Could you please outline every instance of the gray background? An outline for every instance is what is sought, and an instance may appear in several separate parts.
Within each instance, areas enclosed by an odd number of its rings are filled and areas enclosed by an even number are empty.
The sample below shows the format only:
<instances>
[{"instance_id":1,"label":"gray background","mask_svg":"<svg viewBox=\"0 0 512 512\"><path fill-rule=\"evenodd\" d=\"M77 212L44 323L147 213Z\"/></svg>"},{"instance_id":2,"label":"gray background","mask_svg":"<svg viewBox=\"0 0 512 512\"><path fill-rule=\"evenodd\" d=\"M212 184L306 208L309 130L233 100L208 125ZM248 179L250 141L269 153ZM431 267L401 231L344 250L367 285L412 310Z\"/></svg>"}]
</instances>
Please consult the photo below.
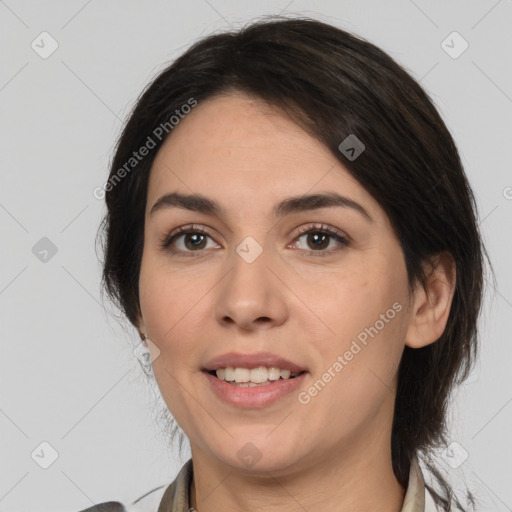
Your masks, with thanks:
<instances>
[{"instance_id":1,"label":"gray background","mask_svg":"<svg viewBox=\"0 0 512 512\"><path fill-rule=\"evenodd\" d=\"M512 0L461 1L265 1L191 0L186 2L73 0L69 2L0 0L0 120L0 230L0 321L1 329L0 388L0 511L75 511L111 499L130 502L159 484L170 483L187 457L181 459L166 450L152 412L152 393L130 347L138 339L133 328L122 328L104 308L99 295L100 269L93 242L105 206L93 196L93 189L104 183L114 142L135 99L149 79L199 37L264 14L293 13L309 15L357 33L381 47L411 72L429 92L454 136L477 199L482 232L497 274L497 290L490 288L481 320L481 359L467 383L458 391L452 411L451 436L469 455L456 470L439 459L456 488L463 480L488 502L488 511L512 510L511 426L512 422L511 346L508 323L512 313L512 274L509 267L512 182L510 155L512 128ZM470 45L457 59L447 53L441 43L456 30ZM46 236L58 251L42 262L32 250ZM58 49L45 60L31 46L33 41L46 51L52 47L44 31L57 41ZM58 458L46 470L39 466L52 455L45 441L58 452ZM452 51L461 50L461 41L454 40Z\"/></svg>"}]
</instances>

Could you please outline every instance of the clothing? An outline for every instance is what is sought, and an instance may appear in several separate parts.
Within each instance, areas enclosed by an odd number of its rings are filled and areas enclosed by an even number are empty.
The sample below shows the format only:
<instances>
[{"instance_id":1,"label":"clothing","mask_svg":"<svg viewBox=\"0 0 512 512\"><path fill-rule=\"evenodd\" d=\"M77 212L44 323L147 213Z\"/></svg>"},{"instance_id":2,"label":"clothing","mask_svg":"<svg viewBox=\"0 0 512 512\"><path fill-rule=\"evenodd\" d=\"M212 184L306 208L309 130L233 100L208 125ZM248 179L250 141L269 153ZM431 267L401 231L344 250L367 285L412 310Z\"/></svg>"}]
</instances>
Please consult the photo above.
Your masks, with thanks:
<instances>
[{"instance_id":1,"label":"clothing","mask_svg":"<svg viewBox=\"0 0 512 512\"><path fill-rule=\"evenodd\" d=\"M174 480L171 484L160 486L145 494L132 503L125 506L119 502L105 502L86 509L79 512L188 512L190 508L189 491L193 473L192 459L189 459L183 466ZM406 491L402 508L400 512L437 512L433 498L426 487L421 468L415 458L411 464L408 487Z\"/></svg>"}]
</instances>

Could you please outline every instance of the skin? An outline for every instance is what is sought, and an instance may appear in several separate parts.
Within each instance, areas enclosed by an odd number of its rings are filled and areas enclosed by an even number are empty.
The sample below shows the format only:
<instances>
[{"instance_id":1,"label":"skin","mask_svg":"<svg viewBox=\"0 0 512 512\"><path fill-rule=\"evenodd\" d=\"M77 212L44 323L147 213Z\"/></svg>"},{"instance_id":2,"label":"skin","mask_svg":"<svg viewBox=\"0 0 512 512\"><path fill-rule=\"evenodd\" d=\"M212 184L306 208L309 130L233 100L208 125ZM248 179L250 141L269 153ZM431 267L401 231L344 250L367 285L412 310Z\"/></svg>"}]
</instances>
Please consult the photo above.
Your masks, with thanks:
<instances>
[{"instance_id":1,"label":"skin","mask_svg":"<svg viewBox=\"0 0 512 512\"><path fill-rule=\"evenodd\" d=\"M400 512L405 492L393 473L391 459L391 431L398 365L405 346L418 348L436 341L445 329L455 285L455 268L449 256L440 257L425 288L418 286L410 298L402 249L382 208L327 149L280 112L238 92L202 101L175 128L158 153L151 170L146 209L144 246L139 283L141 314L139 328L161 352L152 363L156 381L170 411L190 441L194 470L190 505L200 512L235 510L297 511L301 510ZM209 358L231 351L250 352L271 351L308 369L304 386L265 408L243 410L220 400L213 392L201 369ZM274 204L291 195L335 191L363 204L373 219L373 223L351 208L332 207L291 214L277 220L270 215ZM297 401L298 391L306 390L326 372L365 328L371 326L397 302L403 309L381 329L307 405ZM221 203L228 213L222 217L176 208L163 209L149 215L150 208L162 194L172 192L200 193ZM158 243L176 228L194 223L210 232L197 250L190 235L181 235L173 242L178 254L161 249ZM347 247L329 237L321 250L332 254L320 257L312 235L299 235L299 228L318 227L323 224L334 228L351 240ZM248 235L254 238L264 251L249 264L235 250ZM258 463L249 468L236 454L250 441L262 455Z\"/></svg>"}]
</instances>

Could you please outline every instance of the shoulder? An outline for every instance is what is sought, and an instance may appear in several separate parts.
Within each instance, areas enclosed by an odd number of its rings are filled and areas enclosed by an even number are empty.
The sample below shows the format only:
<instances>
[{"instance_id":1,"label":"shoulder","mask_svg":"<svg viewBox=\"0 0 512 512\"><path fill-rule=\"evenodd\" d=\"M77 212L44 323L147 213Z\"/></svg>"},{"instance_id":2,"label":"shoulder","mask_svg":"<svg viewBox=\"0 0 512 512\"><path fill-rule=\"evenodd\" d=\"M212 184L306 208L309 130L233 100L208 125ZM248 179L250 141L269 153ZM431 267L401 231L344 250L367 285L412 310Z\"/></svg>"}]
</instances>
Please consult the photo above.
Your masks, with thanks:
<instances>
[{"instance_id":1,"label":"shoulder","mask_svg":"<svg viewBox=\"0 0 512 512\"><path fill-rule=\"evenodd\" d=\"M156 488L145 494L130 504L125 506L124 512L156 512L161 502L163 496L165 492L169 486L163 485Z\"/></svg>"},{"instance_id":2,"label":"shoulder","mask_svg":"<svg viewBox=\"0 0 512 512\"><path fill-rule=\"evenodd\" d=\"M131 503L122 503L118 501L112 501L100 503L78 512L157 512L160 507L173 512L188 512L189 506L189 488L193 473L192 459L189 459L183 466L174 480L169 484L162 485L155 488L141 496Z\"/></svg>"},{"instance_id":3,"label":"shoulder","mask_svg":"<svg viewBox=\"0 0 512 512\"><path fill-rule=\"evenodd\" d=\"M79 511L80 512L125 512L126 510L122 503L118 502L111 501L95 505L86 509Z\"/></svg>"}]
</instances>

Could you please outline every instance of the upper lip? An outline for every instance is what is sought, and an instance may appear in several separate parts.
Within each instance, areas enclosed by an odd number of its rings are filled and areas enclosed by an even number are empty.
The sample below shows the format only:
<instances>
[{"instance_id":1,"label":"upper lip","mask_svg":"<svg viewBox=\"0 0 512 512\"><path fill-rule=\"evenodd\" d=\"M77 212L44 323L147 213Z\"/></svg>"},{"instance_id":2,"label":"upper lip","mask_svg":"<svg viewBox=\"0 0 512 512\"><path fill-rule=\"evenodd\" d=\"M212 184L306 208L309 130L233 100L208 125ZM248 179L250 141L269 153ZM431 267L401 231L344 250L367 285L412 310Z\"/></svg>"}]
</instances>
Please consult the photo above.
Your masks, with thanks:
<instances>
[{"instance_id":1,"label":"upper lip","mask_svg":"<svg viewBox=\"0 0 512 512\"><path fill-rule=\"evenodd\" d=\"M266 367L275 367L293 372L299 372L306 371L304 368L284 358L269 352L264 352L249 354L230 352L215 357L211 359L204 365L204 370L211 371L228 367L237 368L235 367L253 369L261 366Z\"/></svg>"}]
</instances>

